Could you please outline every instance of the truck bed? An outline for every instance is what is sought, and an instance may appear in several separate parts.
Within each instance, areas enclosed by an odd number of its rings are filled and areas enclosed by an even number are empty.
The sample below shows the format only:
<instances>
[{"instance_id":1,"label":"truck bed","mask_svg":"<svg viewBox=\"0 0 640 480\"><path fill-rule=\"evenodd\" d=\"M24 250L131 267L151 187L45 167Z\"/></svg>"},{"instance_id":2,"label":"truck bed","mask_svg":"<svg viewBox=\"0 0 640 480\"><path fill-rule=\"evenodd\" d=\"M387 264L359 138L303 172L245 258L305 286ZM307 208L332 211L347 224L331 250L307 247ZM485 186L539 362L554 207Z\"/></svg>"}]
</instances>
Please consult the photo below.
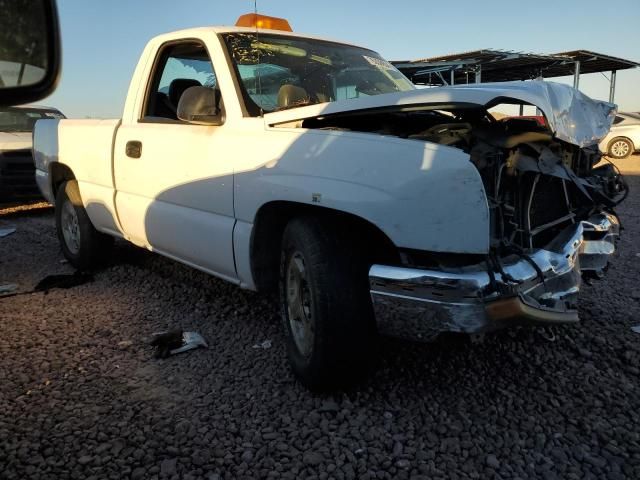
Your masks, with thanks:
<instances>
[{"instance_id":1,"label":"truck bed","mask_svg":"<svg viewBox=\"0 0 640 480\"><path fill-rule=\"evenodd\" d=\"M82 120L62 119L60 120L41 120L36 123L33 148L36 173L36 177L43 177L45 173L50 174L49 170L51 162L58 162L71 168L82 190L86 187L101 187L110 189L114 187L112 174L113 146L117 129L120 119L100 120ZM55 202L51 188L40 185L48 201Z\"/></svg>"},{"instance_id":2,"label":"truck bed","mask_svg":"<svg viewBox=\"0 0 640 480\"><path fill-rule=\"evenodd\" d=\"M37 182L46 199L51 203L55 203L55 193L52 188L60 172L52 172L52 164L57 169L69 167L78 183L81 195L86 204L87 212L94 223L100 230L117 235L122 234L115 220L113 164L113 149L117 129L121 121L117 119L103 120L79 120L64 119L60 120L41 120L36 123L33 148Z\"/></svg>"}]
</instances>

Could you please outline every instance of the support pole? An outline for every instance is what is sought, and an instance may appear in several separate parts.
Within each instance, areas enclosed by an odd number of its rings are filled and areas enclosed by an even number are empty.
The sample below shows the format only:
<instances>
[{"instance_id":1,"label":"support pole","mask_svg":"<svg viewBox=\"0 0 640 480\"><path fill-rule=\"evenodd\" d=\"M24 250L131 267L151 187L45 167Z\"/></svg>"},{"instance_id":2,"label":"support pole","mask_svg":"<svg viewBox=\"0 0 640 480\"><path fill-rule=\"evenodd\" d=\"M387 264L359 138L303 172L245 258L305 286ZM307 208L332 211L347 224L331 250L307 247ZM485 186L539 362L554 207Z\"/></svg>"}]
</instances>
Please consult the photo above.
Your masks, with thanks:
<instances>
[{"instance_id":1,"label":"support pole","mask_svg":"<svg viewBox=\"0 0 640 480\"><path fill-rule=\"evenodd\" d=\"M579 87L580 71L580 67L581 65L579 60L575 61L574 76L574 88L578 89Z\"/></svg>"},{"instance_id":2,"label":"support pole","mask_svg":"<svg viewBox=\"0 0 640 480\"><path fill-rule=\"evenodd\" d=\"M477 66L475 72L475 83L481 83L481 66Z\"/></svg>"},{"instance_id":3,"label":"support pole","mask_svg":"<svg viewBox=\"0 0 640 480\"><path fill-rule=\"evenodd\" d=\"M614 103L615 94L616 82L616 70L611 70L610 84L609 101L610 103Z\"/></svg>"},{"instance_id":4,"label":"support pole","mask_svg":"<svg viewBox=\"0 0 640 480\"><path fill-rule=\"evenodd\" d=\"M455 84L455 80L454 69L452 68L450 72L450 85L454 85Z\"/></svg>"}]
</instances>

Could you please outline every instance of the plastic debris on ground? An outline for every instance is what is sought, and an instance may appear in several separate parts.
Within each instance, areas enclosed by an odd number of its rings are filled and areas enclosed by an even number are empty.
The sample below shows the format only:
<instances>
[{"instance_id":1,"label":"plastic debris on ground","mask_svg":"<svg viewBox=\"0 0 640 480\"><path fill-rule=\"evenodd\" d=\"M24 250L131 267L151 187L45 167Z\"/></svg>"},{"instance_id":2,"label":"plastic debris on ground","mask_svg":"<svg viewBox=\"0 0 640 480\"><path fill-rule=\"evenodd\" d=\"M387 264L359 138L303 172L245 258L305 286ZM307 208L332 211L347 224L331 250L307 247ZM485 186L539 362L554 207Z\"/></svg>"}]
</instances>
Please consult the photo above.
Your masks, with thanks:
<instances>
[{"instance_id":1,"label":"plastic debris on ground","mask_svg":"<svg viewBox=\"0 0 640 480\"><path fill-rule=\"evenodd\" d=\"M536 330L537 332L542 338L551 343L556 341L556 337L555 333L551 327L541 327Z\"/></svg>"},{"instance_id":2,"label":"plastic debris on ground","mask_svg":"<svg viewBox=\"0 0 640 480\"><path fill-rule=\"evenodd\" d=\"M181 330L173 330L173 331L154 333L149 344L156 347L155 358L166 358L172 355L181 353L201 347L208 348L206 340L198 332L185 332Z\"/></svg>"},{"instance_id":3,"label":"plastic debris on ground","mask_svg":"<svg viewBox=\"0 0 640 480\"><path fill-rule=\"evenodd\" d=\"M634 333L639 333L640 335L640 325L634 325L636 326L632 326L631 329Z\"/></svg>"},{"instance_id":4,"label":"plastic debris on ground","mask_svg":"<svg viewBox=\"0 0 640 480\"><path fill-rule=\"evenodd\" d=\"M16 232L16 228L14 227L0 227L0 238L2 238L12 234Z\"/></svg>"},{"instance_id":5,"label":"plastic debris on ground","mask_svg":"<svg viewBox=\"0 0 640 480\"><path fill-rule=\"evenodd\" d=\"M253 345L252 348L257 349L268 349L272 347L272 343L271 340L265 340L265 341Z\"/></svg>"},{"instance_id":6,"label":"plastic debris on ground","mask_svg":"<svg viewBox=\"0 0 640 480\"><path fill-rule=\"evenodd\" d=\"M124 350L131 346L134 343L130 340L125 340L118 342L117 345L121 350Z\"/></svg>"},{"instance_id":7,"label":"plastic debris on ground","mask_svg":"<svg viewBox=\"0 0 640 480\"><path fill-rule=\"evenodd\" d=\"M0 297L6 295L10 295L17 291L18 287L16 284L0 284Z\"/></svg>"}]
</instances>

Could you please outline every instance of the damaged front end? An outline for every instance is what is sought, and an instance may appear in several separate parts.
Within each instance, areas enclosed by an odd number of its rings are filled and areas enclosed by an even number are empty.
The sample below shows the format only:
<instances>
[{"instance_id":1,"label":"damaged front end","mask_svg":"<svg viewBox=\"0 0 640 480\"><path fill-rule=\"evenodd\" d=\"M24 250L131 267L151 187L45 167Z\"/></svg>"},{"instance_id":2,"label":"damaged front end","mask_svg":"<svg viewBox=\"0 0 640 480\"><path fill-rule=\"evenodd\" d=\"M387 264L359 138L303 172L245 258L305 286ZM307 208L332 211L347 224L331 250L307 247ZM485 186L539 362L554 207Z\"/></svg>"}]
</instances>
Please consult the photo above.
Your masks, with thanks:
<instances>
[{"instance_id":1,"label":"damaged front end","mask_svg":"<svg viewBox=\"0 0 640 480\"><path fill-rule=\"evenodd\" d=\"M544 248L516 250L512 253L499 256L494 252L486 260L473 265L436 269L375 265L370 270L371 293L380 333L414 339L429 339L444 331L479 333L514 325L572 323L578 321L577 298L582 276L586 273L599 275L603 272L610 256L614 251L619 229L617 216L606 213L598 213L583 221L568 226Z\"/></svg>"},{"instance_id":2,"label":"damaged front end","mask_svg":"<svg viewBox=\"0 0 640 480\"><path fill-rule=\"evenodd\" d=\"M503 93L480 107L469 102L473 88L461 89L467 102L405 107L359 115L331 116L305 121L305 127L362 131L445 145L465 151L482 177L490 212L490 248L487 255L444 255L432 252L402 251L403 265L373 265L369 273L371 294L379 330L383 333L414 339L428 339L444 331L476 333L512 325L529 324L569 323L578 321L577 298L582 276L601 277L614 250L621 226L613 208L627 196L628 188L620 172L610 163L603 163L597 143L608 131L615 111L613 105L594 101L569 87L545 82L522 82L517 85L500 86ZM496 121L488 109L500 103L535 105L545 115L539 118L514 117ZM485 94L496 86L480 86L476 90Z\"/></svg>"}]
</instances>

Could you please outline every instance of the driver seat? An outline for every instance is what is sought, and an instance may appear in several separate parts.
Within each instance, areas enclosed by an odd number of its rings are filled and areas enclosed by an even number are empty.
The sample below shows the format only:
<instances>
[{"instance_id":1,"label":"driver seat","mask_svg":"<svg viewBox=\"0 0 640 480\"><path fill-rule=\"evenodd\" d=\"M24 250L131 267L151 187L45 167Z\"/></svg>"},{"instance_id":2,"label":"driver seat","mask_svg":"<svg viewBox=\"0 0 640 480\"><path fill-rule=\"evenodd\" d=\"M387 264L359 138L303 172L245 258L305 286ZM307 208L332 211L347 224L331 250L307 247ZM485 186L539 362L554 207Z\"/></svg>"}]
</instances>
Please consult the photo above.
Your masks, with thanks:
<instances>
[{"instance_id":1,"label":"driver seat","mask_svg":"<svg viewBox=\"0 0 640 480\"><path fill-rule=\"evenodd\" d=\"M291 107L309 102L310 96L304 88L290 84L286 84L281 86L278 92L277 103L279 109Z\"/></svg>"}]
</instances>

